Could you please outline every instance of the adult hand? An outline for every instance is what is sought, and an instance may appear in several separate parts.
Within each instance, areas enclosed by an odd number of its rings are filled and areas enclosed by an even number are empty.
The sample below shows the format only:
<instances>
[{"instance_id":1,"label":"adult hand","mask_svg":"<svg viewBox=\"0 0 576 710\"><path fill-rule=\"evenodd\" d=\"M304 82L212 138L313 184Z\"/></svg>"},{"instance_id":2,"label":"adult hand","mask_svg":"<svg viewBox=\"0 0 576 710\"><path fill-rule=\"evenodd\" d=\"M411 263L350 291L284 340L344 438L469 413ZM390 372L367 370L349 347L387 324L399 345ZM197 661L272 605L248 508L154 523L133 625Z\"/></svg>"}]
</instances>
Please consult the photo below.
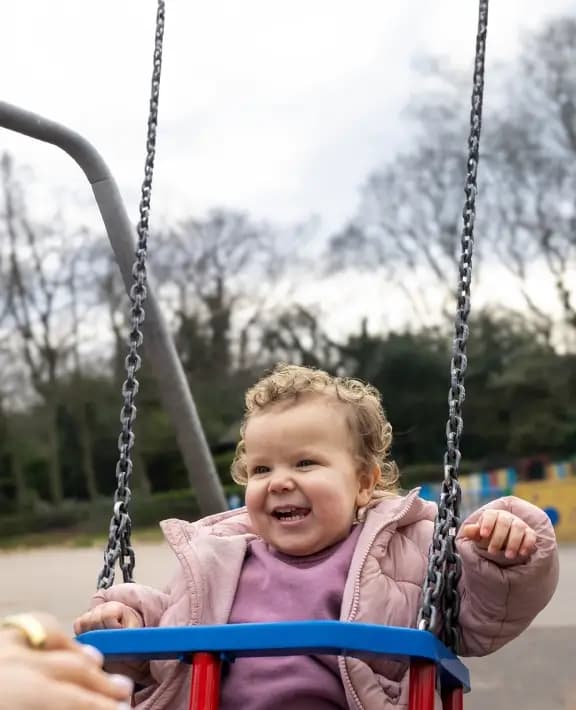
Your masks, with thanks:
<instances>
[{"instance_id":1,"label":"adult hand","mask_svg":"<svg viewBox=\"0 0 576 710\"><path fill-rule=\"evenodd\" d=\"M102 656L96 649L76 643L63 632L54 618L40 613L34 613L34 617L44 628L46 639L41 649L31 648L25 634L20 629L8 627L0 629L0 710L36 710L41 707L45 710L117 710L129 708L133 684L125 677L108 675L102 671Z\"/></svg>"}]
</instances>

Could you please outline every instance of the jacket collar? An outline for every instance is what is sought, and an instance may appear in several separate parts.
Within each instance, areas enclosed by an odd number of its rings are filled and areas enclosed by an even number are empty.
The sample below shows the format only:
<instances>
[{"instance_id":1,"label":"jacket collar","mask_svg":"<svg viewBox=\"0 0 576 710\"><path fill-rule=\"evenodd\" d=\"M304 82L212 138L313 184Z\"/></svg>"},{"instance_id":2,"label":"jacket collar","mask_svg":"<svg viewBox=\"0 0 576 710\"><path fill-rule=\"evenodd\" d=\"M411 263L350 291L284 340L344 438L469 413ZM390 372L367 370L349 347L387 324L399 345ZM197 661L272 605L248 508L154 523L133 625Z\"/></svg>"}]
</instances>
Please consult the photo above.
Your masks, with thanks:
<instances>
[{"instance_id":1,"label":"jacket collar","mask_svg":"<svg viewBox=\"0 0 576 710\"><path fill-rule=\"evenodd\" d=\"M229 615L248 542L256 537L250 523L246 508L214 514L192 523L176 519L162 521L161 526L167 541L179 560L185 574L191 601L191 614L190 623L226 623ZM384 499L368 511L352 560L344 592L341 619L353 618L358 600L361 571L376 539L386 533L392 534L394 530L422 519L435 519L435 505L418 498L419 489L414 489L405 496L396 496ZM208 592L216 581L217 593Z\"/></svg>"},{"instance_id":2,"label":"jacket collar","mask_svg":"<svg viewBox=\"0 0 576 710\"><path fill-rule=\"evenodd\" d=\"M341 619L350 621L354 619L358 610L361 574L376 539L385 546L395 530L423 519L435 520L436 506L418 497L420 489L416 488L409 492L406 496L387 498L368 510L362 531L355 549L343 595L341 611Z\"/></svg>"},{"instance_id":3,"label":"jacket collar","mask_svg":"<svg viewBox=\"0 0 576 710\"><path fill-rule=\"evenodd\" d=\"M161 527L168 542L177 554L184 547L188 547L193 538L205 536L226 537L238 535L246 537L246 542L256 536L249 519L246 508L244 507L205 517L192 523L176 519L168 519L161 522ZM436 509L435 505L418 498L420 489L416 488L404 496L395 496L383 499L367 511L364 528L359 540L358 547L388 525L396 523L396 527L403 527L422 519L434 520Z\"/></svg>"}]
</instances>

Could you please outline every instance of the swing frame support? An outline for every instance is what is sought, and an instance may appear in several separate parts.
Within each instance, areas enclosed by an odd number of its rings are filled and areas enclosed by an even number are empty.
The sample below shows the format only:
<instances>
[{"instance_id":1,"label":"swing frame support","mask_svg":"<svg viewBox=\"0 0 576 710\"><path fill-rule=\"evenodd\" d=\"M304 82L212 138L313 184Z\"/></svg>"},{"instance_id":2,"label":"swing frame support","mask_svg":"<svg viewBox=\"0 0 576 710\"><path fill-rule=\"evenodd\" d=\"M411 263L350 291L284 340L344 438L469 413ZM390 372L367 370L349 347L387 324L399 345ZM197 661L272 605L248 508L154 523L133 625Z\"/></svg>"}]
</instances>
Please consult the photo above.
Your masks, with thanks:
<instances>
[{"instance_id":1,"label":"swing frame support","mask_svg":"<svg viewBox=\"0 0 576 710\"><path fill-rule=\"evenodd\" d=\"M222 661L218 655L202 652L194 655L192 662L190 688L189 710L218 710L220 694L220 682ZM413 660L410 665L409 701L408 710L434 710L435 706L437 670L434 663L427 661ZM463 688L456 686L441 691L442 705L442 710L463 710Z\"/></svg>"},{"instance_id":2,"label":"swing frame support","mask_svg":"<svg viewBox=\"0 0 576 710\"><path fill-rule=\"evenodd\" d=\"M195 654L192 660L190 690L189 710L218 710L220 694L220 684L222 661L218 655L204 652L200 652Z\"/></svg>"},{"instance_id":3,"label":"swing frame support","mask_svg":"<svg viewBox=\"0 0 576 710\"><path fill-rule=\"evenodd\" d=\"M142 326L145 337L144 347L158 385L159 394L172 423L188 474L189 484L195 489L200 509L204 515L220 512L226 509L226 501L186 378L167 325L152 286L149 282L146 303L146 317ZM89 141L76 132L60 124L6 102L0 101L0 126L7 129L56 146L72 157L85 174L90 184L128 294L133 284L132 268L136 249L134 231L115 180L105 161Z\"/></svg>"}]
</instances>

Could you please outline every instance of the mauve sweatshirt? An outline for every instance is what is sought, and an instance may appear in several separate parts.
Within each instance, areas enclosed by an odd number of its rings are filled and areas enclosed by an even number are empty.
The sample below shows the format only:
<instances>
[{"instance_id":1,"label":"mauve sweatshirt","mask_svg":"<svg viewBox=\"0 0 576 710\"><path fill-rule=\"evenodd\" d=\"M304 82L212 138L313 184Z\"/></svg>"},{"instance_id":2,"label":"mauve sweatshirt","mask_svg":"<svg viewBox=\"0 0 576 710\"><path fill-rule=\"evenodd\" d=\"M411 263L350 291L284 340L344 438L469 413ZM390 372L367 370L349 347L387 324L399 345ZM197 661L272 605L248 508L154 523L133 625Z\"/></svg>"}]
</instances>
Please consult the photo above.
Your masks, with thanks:
<instances>
[{"instance_id":1,"label":"mauve sweatshirt","mask_svg":"<svg viewBox=\"0 0 576 710\"><path fill-rule=\"evenodd\" d=\"M259 538L249 544L228 623L273 622L307 620L338 620L340 616L343 590L361 526L356 524L347 538L333 546L311 556L301 557L288 556L275 550ZM256 658L239 658L225 668L221 690L220 710L271 710L277 708L284 710L344 710L348 708L338 668L337 656L287 656Z\"/></svg>"}]
</instances>

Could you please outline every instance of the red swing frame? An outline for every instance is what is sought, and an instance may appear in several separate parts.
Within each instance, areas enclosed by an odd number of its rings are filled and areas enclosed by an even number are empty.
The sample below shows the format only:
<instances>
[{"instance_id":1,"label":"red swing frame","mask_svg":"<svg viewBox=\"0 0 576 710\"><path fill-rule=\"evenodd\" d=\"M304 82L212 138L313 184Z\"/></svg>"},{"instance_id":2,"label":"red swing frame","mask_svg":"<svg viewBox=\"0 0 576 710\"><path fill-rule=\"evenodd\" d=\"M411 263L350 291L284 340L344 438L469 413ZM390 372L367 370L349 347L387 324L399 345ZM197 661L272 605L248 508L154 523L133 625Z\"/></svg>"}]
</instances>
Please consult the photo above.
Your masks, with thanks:
<instances>
[{"instance_id":1,"label":"red swing frame","mask_svg":"<svg viewBox=\"0 0 576 710\"><path fill-rule=\"evenodd\" d=\"M216 654L202 652L194 654L191 672L191 684L189 710L218 710L219 706L221 671L222 662ZM413 660L410 665L409 710L434 710L436 701L436 691L437 669L435 664L425 661ZM441 692L442 710L463 710L463 687L453 687Z\"/></svg>"}]
</instances>

